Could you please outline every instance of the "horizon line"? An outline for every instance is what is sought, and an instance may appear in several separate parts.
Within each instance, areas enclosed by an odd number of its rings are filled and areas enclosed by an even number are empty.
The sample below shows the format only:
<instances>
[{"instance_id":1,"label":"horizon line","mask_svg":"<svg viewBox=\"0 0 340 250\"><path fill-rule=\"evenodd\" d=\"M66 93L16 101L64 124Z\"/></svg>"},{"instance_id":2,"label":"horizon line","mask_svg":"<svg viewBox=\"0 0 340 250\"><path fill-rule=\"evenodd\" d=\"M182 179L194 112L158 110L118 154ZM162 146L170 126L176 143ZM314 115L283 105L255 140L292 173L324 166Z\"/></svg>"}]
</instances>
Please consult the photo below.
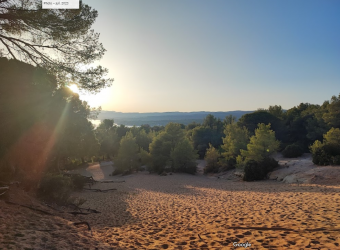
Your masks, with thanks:
<instances>
[{"instance_id":1,"label":"horizon line","mask_svg":"<svg viewBox=\"0 0 340 250\"><path fill-rule=\"evenodd\" d=\"M125 113L137 113L141 114L146 113L189 113L202 112L211 113L228 112L236 112L240 111L245 112L252 112L257 110L239 110L221 111L157 111L139 112L126 112L110 110L101 110L100 112L108 112Z\"/></svg>"}]
</instances>

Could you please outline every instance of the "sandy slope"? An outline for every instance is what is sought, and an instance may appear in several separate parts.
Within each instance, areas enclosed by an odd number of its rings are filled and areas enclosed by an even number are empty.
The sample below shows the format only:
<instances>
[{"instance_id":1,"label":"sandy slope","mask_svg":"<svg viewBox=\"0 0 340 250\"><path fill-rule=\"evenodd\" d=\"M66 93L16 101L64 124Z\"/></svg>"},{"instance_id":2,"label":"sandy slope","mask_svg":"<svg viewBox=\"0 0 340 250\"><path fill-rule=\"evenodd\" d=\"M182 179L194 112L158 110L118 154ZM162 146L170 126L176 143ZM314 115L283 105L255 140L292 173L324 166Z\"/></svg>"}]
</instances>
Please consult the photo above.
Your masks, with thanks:
<instances>
[{"instance_id":1,"label":"sandy slope","mask_svg":"<svg viewBox=\"0 0 340 250\"><path fill-rule=\"evenodd\" d=\"M125 249L230 249L235 242L252 244L251 249L261 249L265 248L276 249L302 249L320 247L327 249L340 249L339 225L340 219L339 213L340 209L340 189L336 186L296 185L280 183L275 181L266 181L249 183L230 181L202 176L195 176L183 174L176 174L162 177L145 173L140 173L129 176L114 178L124 180L126 183L96 184L96 188L105 188L117 187L118 192L102 193L78 193L82 197L88 199L86 205L102 211L101 216L91 215L86 219L94 226L94 236L104 242Z\"/></svg>"},{"instance_id":2,"label":"sandy slope","mask_svg":"<svg viewBox=\"0 0 340 250\"><path fill-rule=\"evenodd\" d=\"M282 181L286 183L302 183L332 185L336 185L340 184L340 166L318 166L313 163L311 154L304 154L300 157L294 158L284 158L281 154L277 154L275 158L279 161L280 167L271 173L269 177L270 179L275 180Z\"/></svg>"},{"instance_id":3,"label":"sandy slope","mask_svg":"<svg viewBox=\"0 0 340 250\"><path fill-rule=\"evenodd\" d=\"M250 243L250 249L340 249L340 186L300 185L283 183L275 181L265 181L249 183L207 177L202 175L175 174L161 177L143 172L123 177L111 177L107 175L113 168L97 166L87 170L97 179L125 180L125 183L97 183L92 187L102 189L117 188L117 190L104 193L85 191L74 194L88 200L83 206L99 210L101 214L62 218L43 215L21 208L18 217L7 218L2 209L0 216L0 248L7 249L8 246L16 246L11 249L23 249L28 246L34 249L54 249L47 246L55 245L57 249L137 249L233 249L233 242ZM86 220L92 226L92 235L88 230L74 227L69 221L79 221ZM44 229L54 227L55 232L42 232L34 229ZM9 225L9 229L5 229L4 224Z\"/></svg>"},{"instance_id":4,"label":"sandy slope","mask_svg":"<svg viewBox=\"0 0 340 250\"><path fill-rule=\"evenodd\" d=\"M108 245L99 241L91 235L91 232L84 227L75 227L72 222L78 222L82 219L68 214L60 213L48 207L34 198L30 196L21 189L11 186L9 201L19 204L26 205L49 213L53 215L46 214L16 205L11 205L0 199L0 249L8 250L9 249L46 249L50 250L69 249L95 249L95 245L101 248L108 249Z\"/></svg>"}]
</instances>

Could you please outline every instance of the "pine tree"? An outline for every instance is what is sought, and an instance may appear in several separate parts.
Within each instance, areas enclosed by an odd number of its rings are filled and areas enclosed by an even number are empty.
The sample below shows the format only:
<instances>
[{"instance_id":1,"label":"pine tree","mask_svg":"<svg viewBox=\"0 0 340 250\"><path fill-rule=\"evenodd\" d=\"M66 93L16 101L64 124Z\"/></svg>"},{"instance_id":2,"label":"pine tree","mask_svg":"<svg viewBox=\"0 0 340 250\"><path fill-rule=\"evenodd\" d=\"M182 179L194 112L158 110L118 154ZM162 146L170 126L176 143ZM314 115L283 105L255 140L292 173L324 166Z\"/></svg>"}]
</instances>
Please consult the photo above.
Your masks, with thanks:
<instances>
[{"instance_id":1,"label":"pine tree","mask_svg":"<svg viewBox=\"0 0 340 250\"><path fill-rule=\"evenodd\" d=\"M241 149L245 150L247 148L247 144L249 141L249 134L248 130L244 127L240 127L235 123L234 123L227 125L225 128L224 133L226 137L224 138L223 139L223 143L222 148L224 151L222 154L223 157L228 158L235 157L240 154Z\"/></svg>"},{"instance_id":2,"label":"pine tree","mask_svg":"<svg viewBox=\"0 0 340 250\"><path fill-rule=\"evenodd\" d=\"M104 54L105 50L103 46L99 41L99 34L94 32L91 27L98 15L97 11L92 9L87 5L80 2L80 9L42 9L42 1L38 0L0 0L0 57L5 57L14 59L25 62L34 66L43 67L56 75L59 84L63 85L68 82L75 82L82 88L91 91L96 91L111 84L112 80L105 77L108 72L108 70L100 66L92 67L85 67L102 58Z\"/></svg>"},{"instance_id":3,"label":"pine tree","mask_svg":"<svg viewBox=\"0 0 340 250\"><path fill-rule=\"evenodd\" d=\"M280 143L276 140L275 136L275 132L270 129L270 124L266 125L262 123L260 123L255 131L255 135L250 138L250 142L247 146L247 150L241 150L241 155L247 160L261 161L262 160L267 157L268 157L278 150Z\"/></svg>"},{"instance_id":4,"label":"pine tree","mask_svg":"<svg viewBox=\"0 0 340 250\"><path fill-rule=\"evenodd\" d=\"M196 171L196 165L195 161L197 157L197 155L194 151L194 149L192 145L188 139L186 138L185 138L177 144L174 149L171 153L171 159L173 163L174 170L194 174Z\"/></svg>"},{"instance_id":5,"label":"pine tree","mask_svg":"<svg viewBox=\"0 0 340 250\"><path fill-rule=\"evenodd\" d=\"M120 146L117 157L115 159L115 165L120 172L129 171L129 172L135 170L139 167L139 163L138 150L139 148L134 137L133 136L131 132L129 132L121 139L120 144Z\"/></svg>"}]
</instances>

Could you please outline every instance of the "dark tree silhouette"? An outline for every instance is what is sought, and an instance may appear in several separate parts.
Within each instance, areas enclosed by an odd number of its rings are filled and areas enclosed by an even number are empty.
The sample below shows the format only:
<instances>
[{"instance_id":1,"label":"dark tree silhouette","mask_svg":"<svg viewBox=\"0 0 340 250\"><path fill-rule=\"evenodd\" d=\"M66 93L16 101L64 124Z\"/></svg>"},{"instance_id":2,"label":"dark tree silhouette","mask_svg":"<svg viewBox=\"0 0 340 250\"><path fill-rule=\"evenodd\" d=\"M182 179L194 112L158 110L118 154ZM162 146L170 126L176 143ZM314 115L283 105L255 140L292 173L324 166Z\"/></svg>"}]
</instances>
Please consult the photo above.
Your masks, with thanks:
<instances>
[{"instance_id":1,"label":"dark tree silhouette","mask_svg":"<svg viewBox=\"0 0 340 250\"><path fill-rule=\"evenodd\" d=\"M65 166L68 157L77 158L90 157L97 154L99 146L94 134L94 128L88 120L91 110L87 103L80 100L78 94L74 93L67 87L58 88L55 78L42 68L32 66L22 62L0 58L0 165L0 179L10 178L12 176L29 179L37 181L45 170Z\"/></svg>"}]
</instances>

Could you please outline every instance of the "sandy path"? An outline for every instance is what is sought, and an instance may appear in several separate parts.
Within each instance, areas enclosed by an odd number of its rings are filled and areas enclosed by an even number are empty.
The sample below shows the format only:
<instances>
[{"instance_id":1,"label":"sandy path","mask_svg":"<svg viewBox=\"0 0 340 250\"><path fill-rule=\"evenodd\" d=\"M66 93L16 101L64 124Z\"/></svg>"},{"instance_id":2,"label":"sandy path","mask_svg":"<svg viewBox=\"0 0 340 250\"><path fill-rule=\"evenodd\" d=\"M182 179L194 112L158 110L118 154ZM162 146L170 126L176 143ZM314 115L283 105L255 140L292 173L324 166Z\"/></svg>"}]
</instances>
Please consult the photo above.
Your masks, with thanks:
<instances>
[{"instance_id":1,"label":"sandy path","mask_svg":"<svg viewBox=\"0 0 340 250\"><path fill-rule=\"evenodd\" d=\"M111 175L114 169L113 166L113 162L109 161L107 162L101 162L100 164L98 163L93 164L85 168L69 171L69 173L76 173L81 174L81 175L90 177L91 175L96 181L110 180L112 179L110 175Z\"/></svg>"},{"instance_id":2,"label":"sandy path","mask_svg":"<svg viewBox=\"0 0 340 250\"><path fill-rule=\"evenodd\" d=\"M115 179L127 181L123 183L97 184L93 187L103 189L116 187L119 191L105 193L83 192L76 194L87 200L86 205L103 212L99 215L89 215L85 218L93 227L93 234L96 239L106 243L113 247L123 249L228 249L233 248L233 242L243 243L250 242L250 249L306 249L311 248L340 249L340 202L340 196L339 187L333 186L297 185L268 181L248 183L181 174L170 175L162 177L145 173L140 173L124 177L115 177Z\"/></svg>"}]
</instances>

